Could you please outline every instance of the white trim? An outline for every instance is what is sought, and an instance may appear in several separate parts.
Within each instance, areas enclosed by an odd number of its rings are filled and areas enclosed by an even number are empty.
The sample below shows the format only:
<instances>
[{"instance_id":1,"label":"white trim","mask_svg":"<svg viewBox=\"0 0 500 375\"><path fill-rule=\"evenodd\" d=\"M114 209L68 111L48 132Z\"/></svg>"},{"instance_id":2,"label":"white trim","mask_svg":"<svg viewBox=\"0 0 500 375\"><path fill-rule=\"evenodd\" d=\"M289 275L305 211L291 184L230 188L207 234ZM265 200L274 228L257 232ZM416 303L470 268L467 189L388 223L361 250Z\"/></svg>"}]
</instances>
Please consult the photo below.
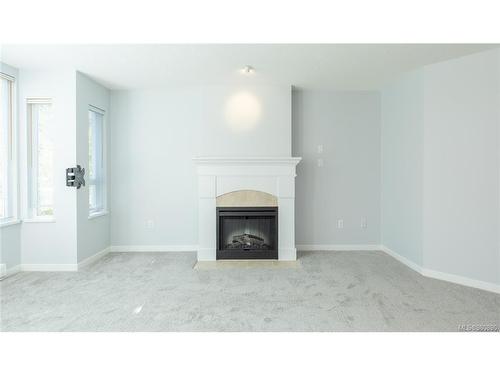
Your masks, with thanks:
<instances>
[{"instance_id":1,"label":"white trim","mask_svg":"<svg viewBox=\"0 0 500 375\"><path fill-rule=\"evenodd\" d=\"M83 266L84 267L95 262L110 252L110 247L108 247L91 256L83 260L78 263L78 270L81 270Z\"/></svg>"},{"instance_id":2,"label":"white trim","mask_svg":"<svg viewBox=\"0 0 500 375\"><path fill-rule=\"evenodd\" d=\"M424 268L413 261L399 254L383 245L323 245L297 245L297 251L373 251L380 250L423 276L453 283L465 286L484 290L495 293L500 293L500 285L495 284L465 277Z\"/></svg>"},{"instance_id":3,"label":"white trim","mask_svg":"<svg viewBox=\"0 0 500 375\"><path fill-rule=\"evenodd\" d=\"M105 210L103 211L101 211L90 213L88 217L88 220L91 220L100 217L105 216L109 214L109 211Z\"/></svg>"},{"instance_id":4,"label":"white trim","mask_svg":"<svg viewBox=\"0 0 500 375\"><path fill-rule=\"evenodd\" d=\"M26 103L29 104L52 104L52 98L50 97L29 97L27 98L26 99Z\"/></svg>"},{"instance_id":5,"label":"white trim","mask_svg":"<svg viewBox=\"0 0 500 375\"><path fill-rule=\"evenodd\" d=\"M0 228L1 228L13 225L20 224L21 224L22 221L18 219L9 219L7 220L2 222L1 220L0 223Z\"/></svg>"},{"instance_id":6,"label":"white trim","mask_svg":"<svg viewBox=\"0 0 500 375\"><path fill-rule=\"evenodd\" d=\"M166 246L162 245L158 246L154 245L140 245L138 246L110 246L110 252L196 252L198 249L198 245L168 245Z\"/></svg>"},{"instance_id":7,"label":"white trim","mask_svg":"<svg viewBox=\"0 0 500 375\"><path fill-rule=\"evenodd\" d=\"M13 275L21 271L21 266L19 265L17 265L7 269L6 266L6 264L1 264L0 267L0 279L2 279Z\"/></svg>"},{"instance_id":8,"label":"white trim","mask_svg":"<svg viewBox=\"0 0 500 375\"><path fill-rule=\"evenodd\" d=\"M34 272L51 272L72 271L78 271L78 264L21 264L21 271Z\"/></svg>"},{"instance_id":9,"label":"white trim","mask_svg":"<svg viewBox=\"0 0 500 375\"><path fill-rule=\"evenodd\" d=\"M70 272L79 270L83 267L88 265L96 261L105 255L110 251L110 247L107 247L99 252L85 259L77 264L23 264L10 268L5 271L5 264L0 264L0 277L6 277L18 272L24 271L25 272L59 272L66 271Z\"/></svg>"},{"instance_id":10,"label":"white trim","mask_svg":"<svg viewBox=\"0 0 500 375\"><path fill-rule=\"evenodd\" d=\"M347 245L329 244L331 245L325 244L319 245L296 245L297 251L374 251L381 250L381 245L375 244L361 244Z\"/></svg>"},{"instance_id":11,"label":"white trim","mask_svg":"<svg viewBox=\"0 0 500 375\"><path fill-rule=\"evenodd\" d=\"M332 251L375 251L380 250L417 272L423 276L457 284L484 290L495 293L500 294L500 285L457 275L442 272L424 268L418 265L414 262L383 245L297 245L298 251L319 251L323 250ZM194 252L198 250L198 245L170 245L166 246L144 245L139 246L111 246L95 254L76 264L24 264L12 267L7 270L5 264L0 264L0 277L5 277L21 271L43 271L48 272L77 271L83 267L96 261L105 255L110 252Z\"/></svg>"},{"instance_id":12,"label":"white trim","mask_svg":"<svg viewBox=\"0 0 500 375\"><path fill-rule=\"evenodd\" d=\"M104 116L106 112L105 110L98 107L94 105L90 104L88 106L88 110L91 111L92 111L101 115Z\"/></svg>"},{"instance_id":13,"label":"white trim","mask_svg":"<svg viewBox=\"0 0 500 375\"><path fill-rule=\"evenodd\" d=\"M16 77L12 76L2 72L0 72L0 78L6 79L7 80L11 82L15 82L16 81Z\"/></svg>"},{"instance_id":14,"label":"white trim","mask_svg":"<svg viewBox=\"0 0 500 375\"><path fill-rule=\"evenodd\" d=\"M302 157L195 157L192 159L196 165L260 165L264 164L279 165L291 165L295 166L301 161Z\"/></svg>"},{"instance_id":15,"label":"white trim","mask_svg":"<svg viewBox=\"0 0 500 375\"><path fill-rule=\"evenodd\" d=\"M484 290L495 293L500 294L500 285L479 280L442 272L424 268L422 270L422 275L427 277L441 280L470 287Z\"/></svg>"},{"instance_id":16,"label":"white trim","mask_svg":"<svg viewBox=\"0 0 500 375\"><path fill-rule=\"evenodd\" d=\"M6 275L4 276L8 277L20 272L22 271L21 265L16 265L6 270Z\"/></svg>"},{"instance_id":17,"label":"white trim","mask_svg":"<svg viewBox=\"0 0 500 375\"><path fill-rule=\"evenodd\" d=\"M383 245L381 245L381 250L395 259L402 263L408 267L421 274L422 274L422 267L417 264L411 260L395 252L387 247Z\"/></svg>"},{"instance_id":18,"label":"white trim","mask_svg":"<svg viewBox=\"0 0 500 375\"><path fill-rule=\"evenodd\" d=\"M56 221L54 217L55 216L46 216L48 217L40 216L36 216L38 217L23 219L23 223L55 223Z\"/></svg>"},{"instance_id":19,"label":"white trim","mask_svg":"<svg viewBox=\"0 0 500 375\"><path fill-rule=\"evenodd\" d=\"M9 96L10 102L10 124L9 122L10 130L8 143L7 170L7 174L9 174L8 183L7 203L8 207L7 213L9 217L3 218L4 222L0 224L0 228L11 225L20 223L19 217L20 213L20 207L19 162L19 147L18 142L19 134L18 111L18 78L4 73L0 72L0 78L7 80L10 84L9 88L10 90Z\"/></svg>"},{"instance_id":20,"label":"white trim","mask_svg":"<svg viewBox=\"0 0 500 375\"><path fill-rule=\"evenodd\" d=\"M388 247L382 245L381 247L382 251L419 273L423 276L469 287L485 290L491 292L500 294L500 285L479 280L433 270L422 267L412 261L388 248Z\"/></svg>"}]
</instances>

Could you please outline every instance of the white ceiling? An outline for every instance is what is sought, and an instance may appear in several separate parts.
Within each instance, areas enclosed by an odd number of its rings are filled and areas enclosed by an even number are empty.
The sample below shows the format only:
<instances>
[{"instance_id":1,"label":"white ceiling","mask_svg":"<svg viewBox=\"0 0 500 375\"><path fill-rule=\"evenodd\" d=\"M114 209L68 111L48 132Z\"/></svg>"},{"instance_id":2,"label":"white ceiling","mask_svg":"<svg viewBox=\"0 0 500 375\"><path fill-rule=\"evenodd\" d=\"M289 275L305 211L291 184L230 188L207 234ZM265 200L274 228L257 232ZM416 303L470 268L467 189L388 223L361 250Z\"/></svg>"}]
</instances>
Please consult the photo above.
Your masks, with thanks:
<instances>
[{"instance_id":1,"label":"white ceiling","mask_svg":"<svg viewBox=\"0 0 500 375\"><path fill-rule=\"evenodd\" d=\"M22 69L41 69L74 68L92 77L111 89L126 89L159 87L171 85L230 83L250 79L255 82L293 85L297 87L338 90L362 90L375 89L404 72L429 64L500 46L498 45L462 44L311 44L306 45L292 44L253 44L219 45L215 44L193 45L141 45L112 44L108 45L3 45L1 52L1 61ZM255 66L255 74L245 77L238 70L245 65Z\"/></svg>"}]
</instances>

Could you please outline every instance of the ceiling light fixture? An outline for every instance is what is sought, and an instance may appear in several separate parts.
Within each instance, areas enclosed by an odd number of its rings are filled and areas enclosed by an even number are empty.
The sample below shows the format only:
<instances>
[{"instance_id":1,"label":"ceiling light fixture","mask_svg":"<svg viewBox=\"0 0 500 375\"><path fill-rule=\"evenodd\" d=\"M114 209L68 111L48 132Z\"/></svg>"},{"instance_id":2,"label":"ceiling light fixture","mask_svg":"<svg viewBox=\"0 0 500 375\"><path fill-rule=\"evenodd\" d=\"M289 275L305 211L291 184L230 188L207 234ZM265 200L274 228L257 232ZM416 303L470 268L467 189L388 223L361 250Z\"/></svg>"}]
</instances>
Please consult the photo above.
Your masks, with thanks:
<instances>
[{"instance_id":1,"label":"ceiling light fixture","mask_svg":"<svg viewBox=\"0 0 500 375\"><path fill-rule=\"evenodd\" d=\"M242 73L246 74L250 74L254 73L255 69L251 66L249 65L247 65L243 67L241 71L242 71Z\"/></svg>"}]
</instances>

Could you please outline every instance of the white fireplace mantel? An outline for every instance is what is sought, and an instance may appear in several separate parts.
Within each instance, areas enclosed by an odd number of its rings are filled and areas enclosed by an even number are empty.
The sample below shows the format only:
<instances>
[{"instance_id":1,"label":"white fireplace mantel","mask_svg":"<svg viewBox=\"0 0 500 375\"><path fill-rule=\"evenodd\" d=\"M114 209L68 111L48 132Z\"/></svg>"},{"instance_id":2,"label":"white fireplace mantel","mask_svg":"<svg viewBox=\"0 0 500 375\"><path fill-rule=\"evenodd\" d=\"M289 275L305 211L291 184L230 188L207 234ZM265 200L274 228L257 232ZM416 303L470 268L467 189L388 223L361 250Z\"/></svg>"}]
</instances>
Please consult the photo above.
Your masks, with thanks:
<instances>
[{"instance_id":1,"label":"white fireplace mantel","mask_svg":"<svg viewBox=\"0 0 500 375\"><path fill-rule=\"evenodd\" d=\"M250 190L261 191L276 196L278 203L278 241L279 245L278 254L279 260L296 260L294 221L295 189L296 166L302 158L296 157L197 157L192 160L196 165L198 176L199 223L199 240L198 261L216 260L216 197L230 192L242 190Z\"/></svg>"},{"instance_id":2,"label":"white fireplace mantel","mask_svg":"<svg viewBox=\"0 0 500 375\"><path fill-rule=\"evenodd\" d=\"M201 165L219 165L223 164L230 165L238 164L251 165L251 164L258 165L266 164L267 165L292 165L296 166L300 162L301 158L299 157L195 157L193 159L196 164Z\"/></svg>"}]
</instances>

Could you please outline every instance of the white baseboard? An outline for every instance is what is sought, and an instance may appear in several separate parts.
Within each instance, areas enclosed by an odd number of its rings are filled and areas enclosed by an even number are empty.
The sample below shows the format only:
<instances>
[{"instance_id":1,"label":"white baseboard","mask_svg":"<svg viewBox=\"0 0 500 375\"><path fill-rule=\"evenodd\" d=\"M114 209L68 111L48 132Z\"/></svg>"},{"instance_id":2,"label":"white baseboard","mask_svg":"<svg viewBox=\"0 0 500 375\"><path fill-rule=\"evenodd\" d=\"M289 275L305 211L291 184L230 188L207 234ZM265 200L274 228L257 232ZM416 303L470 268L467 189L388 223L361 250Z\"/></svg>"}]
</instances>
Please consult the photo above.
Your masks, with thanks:
<instances>
[{"instance_id":1,"label":"white baseboard","mask_svg":"<svg viewBox=\"0 0 500 375\"><path fill-rule=\"evenodd\" d=\"M500 285L457 275L446 273L425 268L421 266L383 245L368 245L296 245L298 251L373 251L380 250L417 272L424 276L458 284L500 294ZM143 245L145 246L111 246L76 264L23 264L7 269L5 264L0 264L0 277L5 277L21 271L35 271L50 272L75 271L98 260L109 252L184 252L188 251L193 252L197 251L198 245L179 245L157 246Z\"/></svg>"},{"instance_id":2,"label":"white baseboard","mask_svg":"<svg viewBox=\"0 0 500 375\"><path fill-rule=\"evenodd\" d=\"M17 265L9 268L8 269L6 264L0 264L0 279L2 279L8 277L17 273L21 271L21 266L19 265Z\"/></svg>"},{"instance_id":3,"label":"white baseboard","mask_svg":"<svg viewBox=\"0 0 500 375\"><path fill-rule=\"evenodd\" d=\"M0 271L0 278L8 277L17 273L21 271L21 265L18 265L8 268L7 269L5 264L0 265L6 267L2 270L4 271Z\"/></svg>"},{"instance_id":4,"label":"white baseboard","mask_svg":"<svg viewBox=\"0 0 500 375\"><path fill-rule=\"evenodd\" d=\"M161 245L157 246L153 245L148 245L130 246L110 246L110 251L113 252L196 252L198 249L198 245Z\"/></svg>"},{"instance_id":5,"label":"white baseboard","mask_svg":"<svg viewBox=\"0 0 500 375\"><path fill-rule=\"evenodd\" d=\"M21 264L21 271L34 272L52 272L73 271L78 271L78 264Z\"/></svg>"},{"instance_id":6,"label":"white baseboard","mask_svg":"<svg viewBox=\"0 0 500 375\"><path fill-rule=\"evenodd\" d=\"M484 290L495 293L500 294L500 285L479 280L442 272L423 268L421 273L424 276L445 281L466 286L470 287Z\"/></svg>"},{"instance_id":7,"label":"white baseboard","mask_svg":"<svg viewBox=\"0 0 500 375\"><path fill-rule=\"evenodd\" d=\"M469 287L485 290L491 292L500 294L500 285L479 280L433 270L422 267L410 260L398 254L392 250L382 245L381 247L382 251L419 273L423 276L453 283Z\"/></svg>"},{"instance_id":8,"label":"white baseboard","mask_svg":"<svg viewBox=\"0 0 500 375\"><path fill-rule=\"evenodd\" d=\"M23 271L30 272L66 272L77 271L83 267L96 261L100 258L107 254L110 250L109 247L89 257L82 261L77 264L23 264L7 269L5 272L1 270L1 266L3 266L3 263L0 267L0 277L9 276L15 273Z\"/></svg>"},{"instance_id":9,"label":"white baseboard","mask_svg":"<svg viewBox=\"0 0 500 375\"><path fill-rule=\"evenodd\" d=\"M339 245L335 244L335 245L322 244L320 245L296 245L297 251L372 251L381 250L381 246L377 244L373 244L369 245L365 244L345 245Z\"/></svg>"},{"instance_id":10,"label":"white baseboard","mask_svg":"<svg viewBox=\"0 0 500 375\"><path fill-rule=\"evenodd\" d=\"M380 250L384 252L413 270L419 273L423 276L437 279L457 284L484 290L496 293L500 293L500 285L495 284L465 277L424 268L413 261L399 254L383 245L327 245L321 244L323 245L297 245L297 251L371 251Z\"/></svg>"},{"instance_id":11,"label":"white baseboard","mask_svg":"<svg viewBox=\"0 0 500 375\"><path fill-rule=\"evenodd\" d=\"M397 253L383 245L380 246L380 247L382 251L394 258L408 267L421 274L422 274L422 267L405 257Z\"/></svg>"},{"instance_id":12,"label":"white baseboard","mask_svg":"<svg viewBox=\"0 0 500 375\"><path fill-rule=\"evenodd\" d=\"M1 271L1 266L0 269L0 277L9 276L13 274L21 271L32 272L66 272L77 271L83 267L92 263L96 261L105 255L110 251L109 247L85 259L77 264L23 264L10 268L5 271Z\"/></svg>"},{"instance_id":13,"label":"white baseboard","mask_svg":"<svg viewBox=\"0 0 500 375\"><path fill-rule=\"evenodd\" d=\"M108 247L91 256L85 259L78 263L78 270L82 269L82 267L84 267L95 262L110 252L111 247Z\"/></svg>"}]
</instances>

